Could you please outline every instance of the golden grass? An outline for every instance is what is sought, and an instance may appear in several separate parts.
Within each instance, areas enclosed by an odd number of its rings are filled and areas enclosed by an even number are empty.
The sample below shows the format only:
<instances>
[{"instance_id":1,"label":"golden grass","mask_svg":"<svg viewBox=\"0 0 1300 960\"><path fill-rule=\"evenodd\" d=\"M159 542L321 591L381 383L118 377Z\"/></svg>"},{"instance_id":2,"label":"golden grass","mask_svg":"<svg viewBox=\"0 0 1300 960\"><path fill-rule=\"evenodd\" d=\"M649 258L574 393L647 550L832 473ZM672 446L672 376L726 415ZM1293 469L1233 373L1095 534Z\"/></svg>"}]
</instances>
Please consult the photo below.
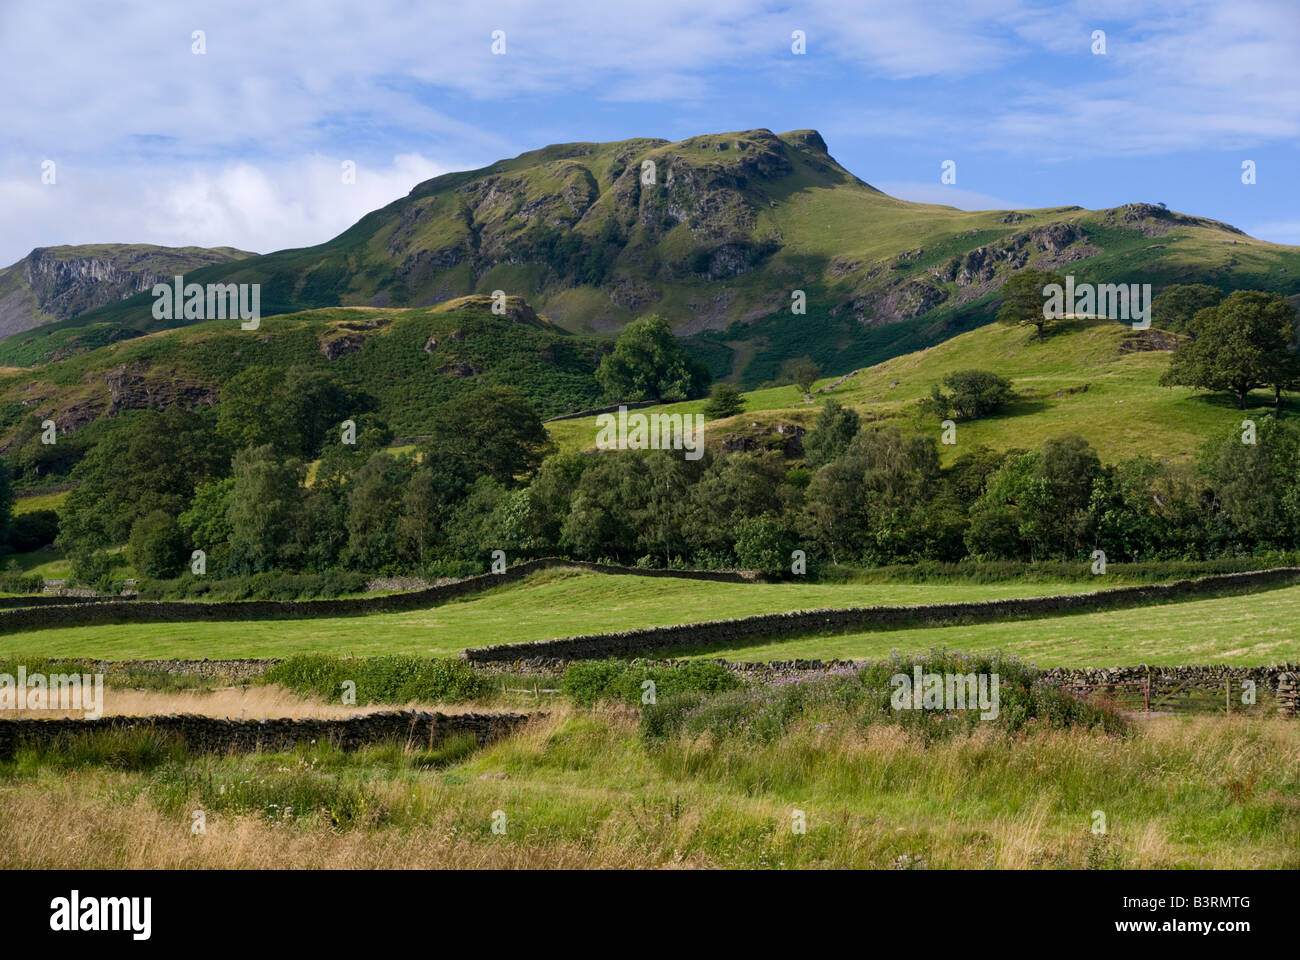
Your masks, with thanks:
<instances>
[{"instance_id":1,"label":"golden grass","mask_svg":"<svg viewBox=\"0 0 1300 960\"><path fill-rule=\"evenodd\" d=\"M411 702L405 705L386 704L350 705L307 699L277 684L267 684L202 691L154 691L112 688L104 688L103 716L155 716L181 714L239 719L290 718L338 719L377 712L400 710L435 710L445 714L499 712L495 709L457 704L431 704ZM14 710L5 712L4 719L82 717L82 710Z\"/></svg>"},{"instance_id":2,"label":"golden grass","mask_svg":"<svg viewBox=\"0 0 1300 960\"><path fill-rule=\"evenodd\" d=\"M287 822L266 811L206 811L206 834L191 835L189 812L203 805L196 791L161 802L155 774L99 767L29 769L0 783L0 859L17 868L459 868L922 867L1019 869L1064 867L1296 869L1300 864L1300 724L1268 717L1157 717L1122 739L1084 731L1042 732L1012 739L990 729L924 746L894 725L828 729L825 724L796 726L775 744L681 739L665 752L648 749L637 734L635 708L586 711L562 706L516 735L449 767L427 769L407 763L410 750L337 761L312 753L189 759L193 783L284 776L285 790L311 776L339 785L358 777L369 791L363 812L346 830L310 814ZM491 819L497 809L509 815L506 835L492 834ZM806 836L791 831L791 814L800 809L807 817ZM1092 833L1093 810L1107 814L1107 832Z\"/></svg>"}]
</instances>

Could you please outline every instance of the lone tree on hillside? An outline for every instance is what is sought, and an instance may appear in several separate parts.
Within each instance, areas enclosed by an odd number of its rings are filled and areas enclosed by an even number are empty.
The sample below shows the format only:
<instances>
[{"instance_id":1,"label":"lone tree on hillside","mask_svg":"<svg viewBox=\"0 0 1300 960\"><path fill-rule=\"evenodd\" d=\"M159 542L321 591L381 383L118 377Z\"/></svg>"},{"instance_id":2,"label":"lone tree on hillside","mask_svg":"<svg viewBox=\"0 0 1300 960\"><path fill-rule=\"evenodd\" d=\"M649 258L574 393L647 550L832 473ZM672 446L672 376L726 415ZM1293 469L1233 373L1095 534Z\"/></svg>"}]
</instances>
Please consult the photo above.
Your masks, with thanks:
<instances>
[{"instance_id":1,"label":"lone tree on hillside","mask_svg":"<svg viewBox=\"0 0 1300 960\"><path fill-rule=\"evenodd\" d=\"M720 382L713 386L709 399L705 404L703 412L710 419L719 419L732 416L740 413L744 410L745 402L739 388L732 384Z\"/></svg>"},{"instance_id":2,"label":"lone tree on hillside","mask_svg":"<svg viewBox=\"0 0 1300 960\"><path fill-rule=\"evenodd\" d=\"M930 397L922 401L924 406L942 419L951 411L960 419L975 419L997 411L1014 395L1010 381L990 371L973 369L950 372L944 376L942 383L950 392L945 394L937 384L933 389Z\"/></svg>"},{"instance_id":3,"label":"lone tree on hillside","mask_svg":"<svg viewBox=\"0 0 1300 960\"><path fill-rule=\"evenodd\" d=\"M802 357L785 362L785 372L797 386L802 396L808 396L821 372L819 366L809 357Z\"/></svg>"},{"instance_id":4,"label":"lone tree on hillside","mask_svg":"<svg viewBox=\"0 0 1300 960\"><path fill-rule=\"evenodd\" d=\"M691 358L664 318L657 314L630 322L617 339L613 351L603 359L596 376L610 401L672 400L677 401L700 395L712 379L703 365Z\"/></svg>"},{"instance_id":5,"label":"lone tree on hillside","mask_svg":"<svg viewBox=\"0 0 1300 960\"><path fill-rule=\"evenodd\" d=\"M1040 341L1044 339L1044 328L1051 320L1046 314L1044 308L1046 297L1043 291L1048 284L1057 284L1064 287L1065 278L1057 272L1026 269L1013 274L1002 286L1003 301L997 315L998 321L1003 324L1036 327L1037 337Z\"/></svg>"},{"instance_id":6,"label":"lone tree on hillside","mask_svg":"<svg viewBox=\"0 0 1300 960\"><path fill-rule=\"evenodd\" d=\"M1180 344L1161 380L1162 385L1180 385L1233 393L1240 409L1244 409L1250 390L1263 386L1273 387L1275 409L1280 407L1282 389L1293 387L1300 378L1300 364L1296 352L1296 309L1282 296L1258 291L1235 291L1218 305L1200 310L1192 320L1197 339Z\"/></svg>"}]
</instances>

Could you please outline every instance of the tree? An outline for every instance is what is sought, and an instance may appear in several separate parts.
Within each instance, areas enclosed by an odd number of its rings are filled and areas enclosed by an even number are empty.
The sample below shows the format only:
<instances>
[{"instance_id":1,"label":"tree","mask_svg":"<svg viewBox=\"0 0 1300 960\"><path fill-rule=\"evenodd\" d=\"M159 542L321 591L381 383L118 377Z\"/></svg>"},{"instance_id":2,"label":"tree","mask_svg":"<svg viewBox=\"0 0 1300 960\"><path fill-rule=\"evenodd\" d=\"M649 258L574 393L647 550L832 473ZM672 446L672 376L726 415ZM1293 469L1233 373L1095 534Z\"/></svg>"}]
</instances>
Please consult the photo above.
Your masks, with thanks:
<instances>
[{"instance_id":1,"label":"tree","mask_svg":"<svg viewBox=\"0 0 1300 960\"><path fill-rule=\"evenodd\" d=\"M282 456L315 458L329 435L340 431L343 421L358 418L373 408L374 400L341 380L333 372L296 365L286 370L264 366L247 367L223 386L218 412L218 430L234 449L271 443Z\"/></svg>"},{"instance_id":2,"label":"tree","mask_svg":"<svg viewBox=\"0 0 1300 960\"><path fill-rule=\"evenodd\" d=\"M466 489L481 477L487 476L508 487L535 471L553 447L550 437L532 405L521 393L511 387L488 385L470 391L435 408L429 420L431 437L423 449L424 461L439 477L439 486L450 494Z\"/></svg>"},{"instance_id":3,"label":"tree","mask_svg":"<svg viewBox=\"0 0 1300 960\"><path fill-rule=\"evenodd\" d=\"M178 516L177 521L179 526L188 536L195 547L210 552L214 546L230 539L231 529L227 517L235 482L232 476L223 479L202 484L196 489L189 508Z\"/></svg>"},{"instance_id":4,"label":"tree","mask_svg":"<svg viewBox=\"0 0 1300 960\"><path fill-rule=\"evenodd\" d=\"M743 397L739 388L732 384L720 382L714 385L703 411L706 416L711 419L720 419L736 415L743 411L745 404Z\"/></svg>"},{"instance_id":5,"label":"tree","mask_svg":"<svg viewBox=\"0 0 1300 960\"><path fill-rule=\"evenodd\" d=\"M809 395L813 386L820 375L820 367L809 357L805 356L788 361L782 365L784 371L797 386L802 397Z\"/></svg>"},{"instance_id":6,"label":"tree","mask_svg":"<svg viewBox=\"0 0 1300 960\"><path fill-rule=\"evenodd\" d=\"M177 576L183 561L184 537L173 516L163 510L155 510L137 519L132 527L127 546L127 554L136 570L141 576L152 579L165 579Z\"/></svg>"},{"instance_id":7,"label":"tree","mask_svg":"<svg viewBox=\"0 0 1300 960\"><path fill-rule=\"evenodd\" d=\"M699 395L711 379L706 367L691 358L664 318L655 314L629 323L617 339L613 351L604 358L595 375L610 402L631 402L647 400L679 401Z\"/></svg>"},{"instance_id":8,"label":"tree","mask_svg":"<svg viewBox=\"0 0 1300 960\"><path fill-rule=\"evenodd\" d=\"M1223 298L1222 290L1203 284L1170 284L1154 297L1152 304L1152 321L1155 326L1174 333L1186 334L1195 339L1197 334L1193 322L1194 316L1202 310L1219 304Z\"/></svg>"},{"instance_id":9,"label":"tree","mask_svg":"<svg viewBox=\"0 0 1300 960\"><path fill-rule=\"evenodd\" d=\"M126 542L135 520L157 509L174 516L187 509L198 485L225 473L229 460L228 448L216 436L211 412L189 411L177 405L161 410L145 410L120 418L100 439L72 473L81 484L69 493L61 517L59 544L66 552L84 552Z\"/></svg>"},{"instance_id":10,"label":"tree","mask_svg":"<svg viewBox=\"0 0 1300 960\"><path fill-rule=\"evenodd\" d=\"M780 519L769 514L746 518L738 525L735 552L742 567L770 576L781 574L789 569L793 547L791 539Z\"/></svg>"},{"instance_id":11,"label":"tree","mask_svg":"<svg viewBox=\"0 0 1300 960\"><path fill-rule=\"evenodd\" d=\"M942 383L950 392L945 394L936 386L927 402L931 410L945 419L951 409L958 419L974 419L995 412L1014 396L1011 382L989 371L977 370L952 371L944 376Z\"/></svg>"},{"instance_id":12,"label":"tree","mask_svg":"<svg viewBox=\"0 0 1300 960\"><path fill-rule=\"evenodd\" d=\"M1012 275L1004 284L1001 291L1003 301L997 315L998 322L1009 325L1035 326L1039 341L1044 340L1044 328L1053 320L1046 315L1044 288L1051 284L1065 285L1065 279L1058 272L1024 269Z\"/></svg>"},{"instance_id":13,"label":"tree","mask_svg":"<svg viewBox=\"0 0 1300 960\"><path fill-rule=\"evenodd\" d=\"M346 521L348 544L345 553L348 564L357 569L377 571L398 559L398 530L402 499L411 474L411 460L406 457L396 457L384 451L374 453L347 485L348 512Z\"/></svg>"},{"instance_id":14,"label":"tree","mask_svg":"<svg viewBox=\"0 0 1300 960\"><path fill-rule=\"evenodd\" d=\"M263 572L292 561L298 552L296 535L303 496L302 482L306 472L304 464L296 459L281 460L270 443L242 450L233 457L232 470L234 481L227 516L230 525L231 567L242 572Z\"/></svg>"},{"instance_id":15,"label":"tree","mask_svg":"<svg viewBox=\"0 0 1300 960\"><path fill-rule=\"evenodd\" d=\"M860 418L852 408L843 407L837 400L828 399L823 407L813 428L804 438L805 459L810 467L818 467L830 462L842 453L860 430Z\"/></svg>"},{"instance_id":16,"label":"tree","mask_svg":"<svg viewBox=\"0 0 1300 960\"><path fill-rule=\"evenodd\" d=\"M1239 409L1245 409L1250 391L1261 386L1270 386L1274 389L1275 407L1280 407L1282 390L1294 384L1300 374L1295 348L1295 309L1283 296L1257 291L1235 291L1219 304L1199 311L1192 321L1198 338L1179 344L1161 380L1162 385L1179 385L1230 392L1236 397Z\"/></svg>"}]
</instances>

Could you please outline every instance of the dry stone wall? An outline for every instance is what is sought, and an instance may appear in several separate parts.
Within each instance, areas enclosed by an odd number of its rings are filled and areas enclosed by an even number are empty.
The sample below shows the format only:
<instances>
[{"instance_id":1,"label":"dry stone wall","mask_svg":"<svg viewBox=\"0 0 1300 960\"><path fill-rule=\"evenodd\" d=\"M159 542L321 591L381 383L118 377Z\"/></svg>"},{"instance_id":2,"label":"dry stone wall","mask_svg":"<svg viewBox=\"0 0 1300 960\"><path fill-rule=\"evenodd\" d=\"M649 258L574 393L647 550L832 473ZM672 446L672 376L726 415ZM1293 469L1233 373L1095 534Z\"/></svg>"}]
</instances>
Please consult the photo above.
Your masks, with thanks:
<instances>
[{"instance_id":1,"label":"dry stone wall","mask_svg":"<svg viewBox=\"0 0 1300 960\"><path fill-rule=\"evenodd\" d=\"M539 570L568 567L606 574L680 578L725 582L756 582L757 576L747 571L685 571L617 566L554 558L545 558L518 563L499 574L487 574L433 586L428 589L377 597L297 601L240 601L236 602L148 601L97 597L93 602L70 598L47 598L60 601L43 606L0 609L0 634L23 630L56 627L101 625L110 623L205 622L357 616L373 613L427 608L454 599L518 581Z\"/></svg>"},{"instance_id":2,"label":"dry stone wall","mask_svg":"<svg viewBox=\"0 0 1300 960\"><path fill-rule=\"evenodd\" d=\"M1085 593L1041 597L911 606L886 606L800 611L703 622L467 649L462 656L473 662L530 660L551 658L571 660L640 656L653 651L684 647L728 646L759 639L858 629L888 629L907 626L976 623L1140 606L1212 594L1300 583L1300 566L1262 571L1217 575L1163 584L1126 587Z\"/></svg>"},{"instance_id":3,"label":"dry stone wall","mask_svg":"<svg viewBox=\"0 0 1300 960\"><path fill-rule=\"evenodd\" d=\"M218 753L287 750L301 744L324 740L348 750L380 742L399 742L418 748L432 748L455 736L470 734L482 745L512 732L537 714L446 714L415 711L398 711L366 714L342 719L231 719L189 715L141 717L104 717L94 720L70 719L24 719L0 720L0 757L11 757L19 747L50 745L66 737L107 730L123 731L148 730L183 740L189 751Z\"/></svg>"}]
</instances>

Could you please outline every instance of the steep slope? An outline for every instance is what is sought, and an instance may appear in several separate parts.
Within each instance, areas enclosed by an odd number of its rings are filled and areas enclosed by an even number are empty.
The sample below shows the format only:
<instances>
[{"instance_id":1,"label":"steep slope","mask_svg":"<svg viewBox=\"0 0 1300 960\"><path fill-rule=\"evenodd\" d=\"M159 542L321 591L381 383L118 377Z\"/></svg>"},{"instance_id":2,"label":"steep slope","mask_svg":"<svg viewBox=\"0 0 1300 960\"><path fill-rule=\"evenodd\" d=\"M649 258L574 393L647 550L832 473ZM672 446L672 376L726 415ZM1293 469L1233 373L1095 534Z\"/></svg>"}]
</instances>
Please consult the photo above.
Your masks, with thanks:
<instances>
[{"instance_id":1,"label":"steep slope","mask_svg":"<svg viewBox=\"0 0 1300 960\"><path fill-rule=\"evenodd\" d=\"M572 332L611 335L634 316L661 311L715 371L750 386L772 377L787 358L810 353L827 371L843 371L933 343L987 321L1001 284L1011 272L1027 266L1066 267L1082 280L1165 283L1181 279L1300 293L1300 249L1262 243L1227 225L1142 203L1096 212L1077 207L975 212L895 200L856 178L833 159L815 130L780 134L764 129L696 137L674 143L650 139L551 146L476 170L428 180L327 243L192 271L191 282L260 282L264 314L340 305L417 306L496 289L522 298ZM0 363L30 364L171 324L153 319L146 294L42 330L38 337L0 342ZM803 291L808 308L802 315L791 311L793 291Z\"/></svg>"},{"instance_id":2,"label":"steep slope","mask_svg":"<svg viewBox=\"0 0 1300 960\"><path fill-rule=\"evenodd\" d=\"M256 255L228 247L211 248L189 247L173 248L144 244L92 244L88 245L36 248L20 261L0 270L0 335L18 334L45 322L69 319L150 289L156 283L181 273Z\"/></svg>"}]
</instances>

